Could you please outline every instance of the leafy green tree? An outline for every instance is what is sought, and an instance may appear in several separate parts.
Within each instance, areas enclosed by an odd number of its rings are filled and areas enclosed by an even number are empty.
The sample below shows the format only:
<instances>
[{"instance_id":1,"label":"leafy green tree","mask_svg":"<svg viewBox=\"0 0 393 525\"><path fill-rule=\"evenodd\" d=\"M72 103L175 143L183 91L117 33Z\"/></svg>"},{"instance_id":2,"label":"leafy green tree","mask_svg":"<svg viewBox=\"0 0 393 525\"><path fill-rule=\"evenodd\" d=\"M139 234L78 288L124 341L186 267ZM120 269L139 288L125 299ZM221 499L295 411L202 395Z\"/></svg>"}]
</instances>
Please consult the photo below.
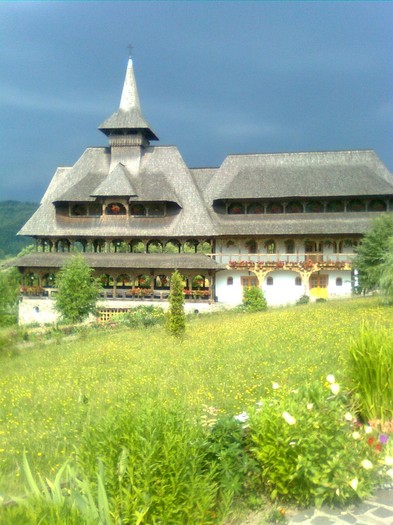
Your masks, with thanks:
<instances>
[{"instance_id":1,"label":"leafy green tree","mask_svg":"<svg viewBox=\"0 0 393 525\"><path fill-rule=\"evenodd\" d=\"M360 285L363 290L372 290L378 287L380 282L384 265L385 259L388 249L389 239L393 237L393 214L382 214L374 219L370 228L366 233L361 244L357 249L357 254L353 262L354 267L358 269L359 273L359 279Z\"/></svg>"},{"instance_id":2,"label":"leafy green tree","mask_svg":"<svg viewBox=\"0 0 393 525\"><path fill-rule=\"evenodd\" d=\"M382 266L382 270L380 282L380 290L384 299L387 304L393 304L393 236L389 239L388 246L388 250L385 257L385 261Z\"/></svg>"},{"instance_id":3,"label":"leafy green tree","mask_svg":"<svg viewBox=\"0 0 393 525\"><path fill-rule=\"evenodd\" d=\"M176 336L180 336L184 334L186 326L185 319L184 299L183 290L183 278L177 270L172 275L170 281L169 308L167 313L166 326L169 333Z\"/></svg>"},{"instance_id":4,"label":"leafy green tree","mask_svg":"<svg viewBox=\"0 0 393 525\"><path fill-rule=\"evenodd\" d=\"M72 257L68 263L60 270L56 278L58 293L55 297L55 308L60 314L63 319L72 322L80 322L87 318L90 313L94 313L96 308L96 303L99 297L101 286L98 279L93 278L93 271L87 264L82 255L77 255Z\"/></svg>"},{"instance_id":5,"label":"leafy green tree","mask_svg":"<svg viewBox=\"0 0 393 525\"><path fill-rule=\"evenodd\" d=\"M243 300L242 305L244 309L251 312L262 311L267 308L267 303L262 290L256 286L252 286L244 288L243 293Z\"/></svg>"},{"instance_id":6,"label":"leafy green tree","mask_svg":"<svg viewBox=\"0 0 393 525\"><path fill-rule=\"evenodd\" d=\"M16 322L18 301L19 297L19 284L20 276L18 270L15 268L9 268L11 269L0 271L0 318L3 324L8 324L11 322Z\"/></svg>"}]
</instances>

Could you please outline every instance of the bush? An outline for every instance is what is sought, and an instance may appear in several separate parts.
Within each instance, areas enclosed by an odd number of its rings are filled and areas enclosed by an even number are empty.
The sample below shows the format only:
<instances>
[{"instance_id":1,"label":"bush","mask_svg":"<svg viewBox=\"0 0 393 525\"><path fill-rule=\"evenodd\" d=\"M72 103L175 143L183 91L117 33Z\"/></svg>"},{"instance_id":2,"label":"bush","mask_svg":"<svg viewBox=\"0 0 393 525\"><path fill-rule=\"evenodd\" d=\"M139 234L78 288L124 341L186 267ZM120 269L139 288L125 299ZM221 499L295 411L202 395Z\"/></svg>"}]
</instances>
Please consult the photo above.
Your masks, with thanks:
<instances>
[{"instance_id":1,"label":"bush","mask_svg":"<svg viewBox=\"0 0 393 525\"><path fill-rule=\"evenodd\" d=\"M310 301L310 297L307 295L303 295L296 301L296 305L308 304Z\"/></svg>"},{"instance_id":2,"label":"bush","mask_svg":"<svg viewBox=\"0 0 393 525\"><path fill-rule=\"evenodd\" d=\"M259 462L261 481L264 489L272 499L295 503L302 506L329 504L334 505L342 505L364 497L371 493L377 479L374 467L377 453L368 443L369 436L363 427L358 427L352 416L348 411L348 400L342 395L338 394L339 387L336 383L323 385L318 382L297 391L285 392L280 389L274 391L273 395L263 401L262 408L254 411L249 420L251 452Z\"/></svg>"},{"instance_id":3,"label":"bush","mask_svg":"<svg viewBox=\"0 0 393 525\"><path fill-rule=\"evenodd\" d=\"M156 307L152 305L147 306L140 306L133 308L128 312L124 314L115 317L113 320L132 328L145 327L151 327L151 326L163 324L165 316L164 310L160 307Z\"/></svg>"},{"instance_id":4,"label":"bush","mask_svg":"<svg viewBox=\"0 0 393 525\"><path fill-rule=\"evenodd\" d=\"M351 385L353 389L354 398L363 421L377 421L382 424L393 421L393 335L380 328L374 329L363 327L357 340L352 341L349 353L349 373Z\"/></svg>"},{"instance_id":5,"label":"bush","mask_svg":"<svg viewBox=\"0 0 393 525\"><path fill-rule=\"evenodd\" d=\"M250 287L245 287L243 291L243 298L242 305L243 309L247 311L252 312L262 311L267 309L267 303L262 290L256 286L252 286Z\"/></svg>"}]
</instances>

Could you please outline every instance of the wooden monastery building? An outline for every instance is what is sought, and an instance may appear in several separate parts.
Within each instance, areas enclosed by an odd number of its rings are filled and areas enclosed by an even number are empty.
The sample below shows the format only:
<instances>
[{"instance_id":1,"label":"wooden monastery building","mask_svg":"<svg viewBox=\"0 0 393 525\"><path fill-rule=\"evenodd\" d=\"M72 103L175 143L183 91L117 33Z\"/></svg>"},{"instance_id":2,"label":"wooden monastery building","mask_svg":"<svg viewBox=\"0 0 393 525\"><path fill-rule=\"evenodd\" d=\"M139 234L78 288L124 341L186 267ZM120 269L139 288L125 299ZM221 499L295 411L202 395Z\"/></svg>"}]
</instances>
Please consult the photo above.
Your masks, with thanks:
<instances>
[{"instance_id":1,"label":"wooden monastery building","mask_svg":"<svg viewBox=\"0 0 393 525\"><path fill-rule=\"evenodd\" d=\"M197 309L217 304L234 305L241 303L243 287L252 285L261 286L270 305L294 304L302 295L325 298L351 295L354 282L354 270L351 264L356 247L374 217L381 212L393 212L393 177L373 151L355 151L229 155L218 168L188 168L176 146L155 146L158 138L142 114L131 58L128 63L119 109L98 127L108 137L109 147L89 147L72 167L58 168L36 212L18 233L35 239L35 251L17 260L23 277L24 311L21 322L51 320L50 297L56 290L56 273L75 252L81 252L103 282L102 307L114 311L130 307L139 300L161 301L167 299L169 279L175 268L184 276L184 291L187 302L198 302Z\"/></svg>"}]
</instances>

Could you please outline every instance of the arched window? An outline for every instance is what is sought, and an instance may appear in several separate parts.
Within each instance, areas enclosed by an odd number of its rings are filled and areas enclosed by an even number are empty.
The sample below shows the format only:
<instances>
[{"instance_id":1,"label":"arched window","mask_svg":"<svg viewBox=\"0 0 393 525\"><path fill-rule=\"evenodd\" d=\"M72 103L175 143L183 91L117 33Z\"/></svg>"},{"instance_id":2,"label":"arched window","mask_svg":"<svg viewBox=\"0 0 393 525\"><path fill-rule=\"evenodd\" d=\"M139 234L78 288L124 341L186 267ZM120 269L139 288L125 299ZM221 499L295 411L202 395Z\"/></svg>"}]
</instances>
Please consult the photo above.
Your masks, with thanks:
<instances>
[{"instance_id":1,"label":"arched window","mask_svg":"<svg viewBox=\"0 0 393 525\"><path fill-rule=\"evenodd\" d=\"M86 252L87 241L83 239L77 239L73 244L73 250L79 252Z\"/></svg>"},{"instance_id":2,"label":"arched window","mask_svg":"<svg viewBox=\"0 0 393 525\"><path fill-rule=\"evenodd\" d=\"M93 246L94 252L99 253L104 252L105 246L105 241L102 239L95 239L93 242Z\"/></svg>"},{"instance_id":3,"label":"arched window","mask_svg":"<svg viewBox=\"0 0 393 525\"><path fill-rule=\"evenodd\" d=\"M258 203L253 203L248 207L247 212L249 214L263 214L264 212L264 207L262 203L256 202Z\"/></svg>"},{"instance_id":4,"label":"arched window","mask_svg":"<svg viewBox=\"0 0 393 525\"><path fill-rule=\"evenodd\" d=\"M273 278L272 276L268 276L266 279L266 284L269 286L273 285Z\"/></svg>"},{"instance_id":5,"label":"arched window","mask_svg":"<svg viewBox=\"0 0 393 525\"><path fill-rule=\"evenodd\" d=\"M306 204L306 213L320 213L324 211L324 207L322 202L318 201L311 201Z\"/></svg>"},{"instance_id":6,"label":"arched window","mask_svg":"<svg viewBox=\"0 0 393 525\"><path fill-rule=\"evenodd\" d=\"M243 214L245 213L245 209L243 204L238 202L231 204L228 208L228 214Z\"/></svg>"},{"instance_id":7,"label":"arched window","mask_svg":"<svg viewBox=\"0 0 393 525\"><path fill-rule=\"evenodd\" d=\"M296 276L295 281L295 285L297 286L301 286L302 284L302 280L300 276Z\"/></svg>"},{"instance_id":8,"label":"arched window","mask_svg":"<svg viewBox=\"0 0 393 525\"><path fill-rule=\"evenodd\" d=\"M117 253L124 253L127 251L127 247L125 242L120 239L114 239L111 244L111 251Z\"/></svg>"},{"instance_id":9,"label":"arched window","mask_svg":"<svg viewBox=\"0 0 393 525\"><path fill-rule=\"evenodd\" d=\"M147 243L147 253L162 253L163 251L163 246L161 242L157 240L152 240Z\"/></svg>"},{"instance_id":10,"label":"arched window","mask_svg":"<svg viewBox=\"0 0 393 525\"><path fill-rule=\"evenodd\" d=\"M257 253L257 244L255 240L253 239L249 239L251 240L246 241L245 245L246 245L249 254L253 254Z\"/></svg>"},{"instance_id":11,"label":"arched window","mask_svg":"<svg viewBox=\"0 0 393 525\"><path fill-rule=\"evenodd\" d=\"M109 215L125 215L126 213L126 209L124 205L120 203L116 202L117 203L110 203L106 208L106 214Z\"/></svg>"},{"instance_id":12,"label":"arched window","mask_svg":"<svg viewBox=\"0 0 393 525\"><path fill-rule=\"evenodd\" d=\"M227 285L233 285L233 278L234 277L231 276L227 277Z\"/></svg>"},{"instance_id":13,"label":"arched window","mask_svg":"<svg viewBox=\"0 0 393 525\"><path fill-rule=\"evenodd\" d=\"M135 239L129 243L131 253L145 253L146 251L146 249L144 244L142 241Z\"/></svg>"},{"instance_id":14,"label":"arched window","mask_svg":"<svg viewBox=\"0 0 393 525\"><path fill-rule=\"evenodd\" d=\"M70 250L70 242L66 239L61 239L63 240L59 240L56 245L56 251L59 252L69 252Z\"/></svg>"},{"instance_id":15,"label":"arched window","mask_svg":"<svg viewBox=\"0 0 393 525\"><path fill-rule=\"evenodd\" d=\"M269 240L265 242L265 245L266 251L268 254L272 254L276 253L276 244L274 240Z\"/></svg>"},{"instance_id":16,"label":"arched window","mask_svg":"<svg viewBox=\"0 0 393 525\"><path fill-rule=\"evenodd\" d=\"M198 245L199 244L197 240L187 240L184 244L183 249L185 254L186 253L197 253L197 249Z\"/></svg>"},{"instance_id":17,"label":"arched window","mask_svg":"<svg viewBox=\"0 0 393 525\"><path fill-rule=\"evenodd\" d=\"M344 212L345 208L344 202L343 201L335 200L327 203L326 210L326 211L331 213L338 212Z\"/></svg>"},{"instance_id":18,"label":"arched window","mask_svg":"<svg viewBox=\"0 0 393 525\"><path fill-rule=\"evenodd\" d=\"M386 204L384 201L377 199L379 200L373 200L369 203L368 207L368 211L377 212L381 212L386 211L387 207L386 208Z\"/></svg>"},{"instance_id":19,"label":"arched window","mask_svg":"<svg viewBox=\"0 0 393 525\"><path fill-rule=\"evenodd\" d=\"M286 213L302 213L303 211L303 206L301 202L297 201L290 201L286 206Z\"/></svg>"},{"instance_id":20,"label":"arched window","mask_svg":"<svg viewBox=\"0 0 393 525\"><path fill-rule=\"evenodd\" d=\"M348 203L347 210L350 212L360 212L365 211L366 208L365 203L364 201L358 200L353 200Z\"/></svg>"},{"instance_id":21,"label":"arched window","mask_svg":"<svg viewBox=\"0 0 393 525\"><path fill-rule=\"evenodd\" d=\"M170 239L165 245L165 253L180 253L181 251L181 244L178 240L174 239Z\"/></svg>"},{"instance_id":22,"label":"arched window","mask_svg":"<svg viewBox=\"0 0 393 525\"><path fill-rule=\"evenodd\" d=\"M282 204L280 203L270 203L267 208L267 213L272 214L278 214L283 213L284 210Z\"/></svg>"},{"instance_id":23,"label":"arched window","mask_svg":"<svg viewBox=\"0 0 393 525\"><path fill-rule=\"evenodd\" d=\"M336 286L342 286L343 282L342 278L341 277L337 277L336 280Z\"/></svg>"}]
</instances>

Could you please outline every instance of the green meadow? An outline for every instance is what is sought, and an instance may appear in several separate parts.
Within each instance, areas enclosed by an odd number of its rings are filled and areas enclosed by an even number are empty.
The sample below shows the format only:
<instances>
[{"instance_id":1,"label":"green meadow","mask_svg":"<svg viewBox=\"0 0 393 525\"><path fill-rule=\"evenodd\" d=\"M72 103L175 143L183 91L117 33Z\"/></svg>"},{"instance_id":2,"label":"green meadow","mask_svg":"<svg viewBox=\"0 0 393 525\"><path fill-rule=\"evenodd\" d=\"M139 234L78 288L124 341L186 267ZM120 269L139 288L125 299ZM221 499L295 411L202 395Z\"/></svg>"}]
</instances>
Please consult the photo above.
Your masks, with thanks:
<instances>
[{"instance_id":1,"label":"green meadow","mask_svg":"<svg viewBox=\"0 0 393 525\"><path fill-rule=\"evenodd\" d=\"M30 334L16 346L7 347L0 352L0 494L6 497L23 493L25 482L21 467L24 451L33 471L52 478L66 459L74 454L84 434L106 417L126 412L135 413L147 403L154 403L162 409L181 407L193 417L200 418L214 410L220 414L236 415L254 405L275 383L293 388L311 381L325 378L327 374L334 374L338 383L344 387L347 383L348 351L350 341L358 336L362 325L393 330L393 308L382 306L376 297L352 299L277 309L251 314L231 312L194 316L188 319L185 337L179 340L167 334L162 326L136 329L128 329L111 324L85 329L67 336L59 332Z\"/></svg>"}]
</instances>

